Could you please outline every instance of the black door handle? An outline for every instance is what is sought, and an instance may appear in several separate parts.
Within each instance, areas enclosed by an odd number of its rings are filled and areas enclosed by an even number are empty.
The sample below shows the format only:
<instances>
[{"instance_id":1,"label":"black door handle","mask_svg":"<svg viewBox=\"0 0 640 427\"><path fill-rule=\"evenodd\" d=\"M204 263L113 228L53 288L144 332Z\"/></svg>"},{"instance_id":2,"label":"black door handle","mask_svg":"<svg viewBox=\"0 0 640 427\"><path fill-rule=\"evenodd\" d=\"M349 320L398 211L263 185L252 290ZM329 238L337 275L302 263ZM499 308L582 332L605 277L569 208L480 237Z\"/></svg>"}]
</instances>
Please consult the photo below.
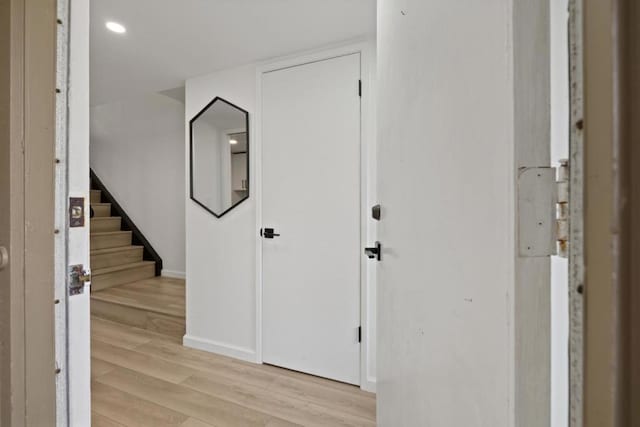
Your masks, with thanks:
<instances>
[{"instance_id":1,"label":"black door handle","mask_svg":"<svg viewBox=\"0 0 640 427\"><path fill-rule=\"evenodd\" d=\"M369 259L377 259L377 261L381 261L382 246L380 242L376 242L374 247L367 247L364 249L364 253L366 254Z\"/></svg>"},{"instance_id":2,"label":"black door handle","mask_svg":"<svg viewBox=\"0 0 640 427\"><path fill-rule=\"evenodd\" d=\"M277 237L281 235L274 232L276 231L272 228L265 228L260 230L260 235L265 238L268 239L272 239L275 237Z\"/></svg>"}]
</instances>

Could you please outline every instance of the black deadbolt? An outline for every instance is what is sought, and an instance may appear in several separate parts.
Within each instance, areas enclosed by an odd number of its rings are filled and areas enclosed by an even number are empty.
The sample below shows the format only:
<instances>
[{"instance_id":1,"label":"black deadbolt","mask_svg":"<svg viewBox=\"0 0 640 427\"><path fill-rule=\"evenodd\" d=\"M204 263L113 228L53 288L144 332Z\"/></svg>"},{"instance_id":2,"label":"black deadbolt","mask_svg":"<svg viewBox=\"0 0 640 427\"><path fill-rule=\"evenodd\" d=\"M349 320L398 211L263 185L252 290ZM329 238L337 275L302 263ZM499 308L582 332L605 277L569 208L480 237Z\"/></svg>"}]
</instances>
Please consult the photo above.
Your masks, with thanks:
<instances>
[{"instance_id":1,"label":"black deadbolt","mask_svg":"<svg viewBox=\"0 0 640 427\"><path fill-rule=\"evenodd\" d=\"M281 235L274 232L276 231L272 228L265 228L261 230L261 236L262 236L267 239L272 239L275 237L279 236Z\"/></svg>"}]
</instances>

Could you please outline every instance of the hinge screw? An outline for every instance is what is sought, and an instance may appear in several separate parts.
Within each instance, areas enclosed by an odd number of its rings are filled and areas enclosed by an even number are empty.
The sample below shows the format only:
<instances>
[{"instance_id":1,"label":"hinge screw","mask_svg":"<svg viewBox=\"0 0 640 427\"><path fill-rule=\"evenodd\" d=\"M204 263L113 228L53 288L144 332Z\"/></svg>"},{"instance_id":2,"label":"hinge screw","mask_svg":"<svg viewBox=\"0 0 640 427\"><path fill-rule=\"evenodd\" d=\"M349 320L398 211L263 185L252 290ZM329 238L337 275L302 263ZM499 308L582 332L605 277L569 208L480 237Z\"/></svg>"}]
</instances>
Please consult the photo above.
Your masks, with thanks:
<instances>
[{"instance_id":1,"label":"hinge screw","mask_svg":"<svg viewBox=\"0 0 640 427\"><path fill-rule=\"evenodd\" d=\"M584 127L584 121L585 120L581 119L576 122L576 127L578 130L582 130Z\"/></svg>"},{"instance_id":2,"label":"hinge screw","mask_svg":"<svg viewBox=\"0 0 640 427\"><path fill-rule=\"evenodd\" d=\"M56 164L58 164L62 161L60 159L56 158L55 161Z\"/></svg>"},{"instance_id":3,"label":"hinge screw","mask_svg":"<svg viewBox=\"0 0 640 427\"><path fill-rule=\"evenodd\" d=\"M59 234L60 230L58 229L54 229L54 234Z\"/></svg>"},{"instance_id":4,"label":"hinge screw","mask_svg":"<svg viewBox=\"0 0 640 427\"><path fill-rule=\"evenodd\" d=\"M64 22L60 19L57 19L57 24L62 25L63 23Z\"/></svg>"},{"instance_id":5,"label":"hinge screw","mask_svg":"<svg viewBox=\"0 0 640 427\"><path fill-rule=\"evenodd\" d=\"M60 303L60 299L55 299L54 302L54 304L59 304Z\"/></svg>"},{"instance_id":6,"label":"hinge screw","mask_svg":"<svg viewBox=\"0 0 640 427\"><path fill-rule=\"evenodd\" d=\"M583 294L584 289L583 285L579 285L577 288L577 292L580 294Z\"/></svg>"},{"instance_id":7,"label":"hinge screw","mask_svg":"<svg viewBox=\"0 0 640 427\"><path fill-rule=\"evenodd\" d=\"M61 373L61 369L60 368L56 368L55 371L55 373L56 375Z\"/></svg>"},{"instance_id":8,"label":"hinge screw","mask_svg":"<svg viewBox=\"0 0 640 427\"><path fill-rule=\"evenodd\" d=\"M57 88L56 89L56 93L59 93L57 94L61 93L61 89Z\"/></svg>"}]
</instances>

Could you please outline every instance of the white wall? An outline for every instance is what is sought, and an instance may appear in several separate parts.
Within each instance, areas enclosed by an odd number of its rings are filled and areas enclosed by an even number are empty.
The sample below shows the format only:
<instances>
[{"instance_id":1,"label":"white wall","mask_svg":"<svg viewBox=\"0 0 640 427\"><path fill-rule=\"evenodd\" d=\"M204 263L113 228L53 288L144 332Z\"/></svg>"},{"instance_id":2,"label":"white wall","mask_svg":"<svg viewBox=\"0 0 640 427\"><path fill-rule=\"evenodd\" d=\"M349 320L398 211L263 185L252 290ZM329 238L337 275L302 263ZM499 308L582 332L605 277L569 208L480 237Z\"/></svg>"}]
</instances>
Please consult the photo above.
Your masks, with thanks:
<instances>
[{"instance_id":1,"label":"white wall","mask_svg":"<svg viewBox=\"0 0 640 427\"><path fill-rule=\"evenodd\" d=\"M185 200L184 105L178 101L163 95L153 93L119 102L91 107L91 166L98 176L163 259L163 274L182 276L185 270L185 229L184 206Z\"/></svg>"},{"instance_id":2,"label":"white wall","mask_svg":"<svg viewBox=\"0 0 640 427\"><path fill-rule=\"evenodd\" d=\"M569 157L569 85L568 28L567 24L568 18L568 0L550 0L551 30L551 157L552 165L557 165L558 161ZM553 256L552 261L551 295L552 327L551 335L552 343L552 377L551 406L552 427L563 427L568 425L568 391L569 365L568 343L569 335L568 260Z\"/></svg>"},{"instance_id":3,"label":"white wall","mask_svg":"<svg viewBox=\"0 0 640 427\"><path fill-rule=\"evenodd\" d=\"M187 239L186 244L187 274L187 331L184 341L185 345L252 361L260 360L257 353L256 284L256 218L257 212L255 192L256 186L257 128L258 97L256 83L259 64L221 71L186 81L186 118L187 122L217 95L250 112L250 198L218 220L192 201L187 199L186 214ZM366 337L363 343L362 386L370 390L375 390L375 359L376 345L375 316L375 264L369 263L363 274L369 279L363 297L363 312L366 317L365 324L369 327L362 332ZM371 48L363 58L363 140L369 142L363 153L363 162L370 171L375 163L374 86L373 82L375 58ZM374 203L375 182L370 180L364 193L363 211L369 219L369 209ZM374 241L375 221L364 222L364 230ZM286 58L294 64L307 55ZM187 126L185 150L187 157L189 136ZM187 159L187 177L189 164Z\"/></svg>"},{"instance_id":4,"label":"white wall","mask_svg":"<svg viewBox=\"0 0 640 427\"><path fill-rule=\"evenodd\" d=\"M254 195L222 217L218 219L188 198L189 191L187 179L186 194L186 258L187 288L186 309L187 321L185 345L229 355L252 361L256 361L256 246L256 208ZM255 133L256 89L256 66L246 66L191 79L186 82L186 123L214 98L219 96L250 112L250 136ZM189 138L188 127L183 124L182 130L183 150L188 177ZM250 188L254 188L255 174L251 173Z\"/></svg>"}]
</instances>

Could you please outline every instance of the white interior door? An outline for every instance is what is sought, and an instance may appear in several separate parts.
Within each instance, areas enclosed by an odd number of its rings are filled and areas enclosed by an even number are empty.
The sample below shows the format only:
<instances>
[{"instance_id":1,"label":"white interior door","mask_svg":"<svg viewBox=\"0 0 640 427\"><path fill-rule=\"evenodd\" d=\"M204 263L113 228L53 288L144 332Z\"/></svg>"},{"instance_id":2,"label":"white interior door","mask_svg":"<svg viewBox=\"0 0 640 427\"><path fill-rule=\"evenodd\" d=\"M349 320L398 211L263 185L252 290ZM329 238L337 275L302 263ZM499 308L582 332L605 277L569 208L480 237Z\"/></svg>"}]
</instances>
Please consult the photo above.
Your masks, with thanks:
<instances>
[{"instance_id":1,"label":"white interior door","mask_svg":"<svg viewBox=\"0 0 640 427\"><path fill-rule=\"evenodd\" d=\"M267 363L353 384L359 384L360 348L359 337L360 315L360 272L361 250L360 227L360 102L357 85L360 78L360 53L344 56L270 72L263 75L262 148L262 227L274 229L274 238L263 237L263 361Z\"/></svg>"}]
</instances>

